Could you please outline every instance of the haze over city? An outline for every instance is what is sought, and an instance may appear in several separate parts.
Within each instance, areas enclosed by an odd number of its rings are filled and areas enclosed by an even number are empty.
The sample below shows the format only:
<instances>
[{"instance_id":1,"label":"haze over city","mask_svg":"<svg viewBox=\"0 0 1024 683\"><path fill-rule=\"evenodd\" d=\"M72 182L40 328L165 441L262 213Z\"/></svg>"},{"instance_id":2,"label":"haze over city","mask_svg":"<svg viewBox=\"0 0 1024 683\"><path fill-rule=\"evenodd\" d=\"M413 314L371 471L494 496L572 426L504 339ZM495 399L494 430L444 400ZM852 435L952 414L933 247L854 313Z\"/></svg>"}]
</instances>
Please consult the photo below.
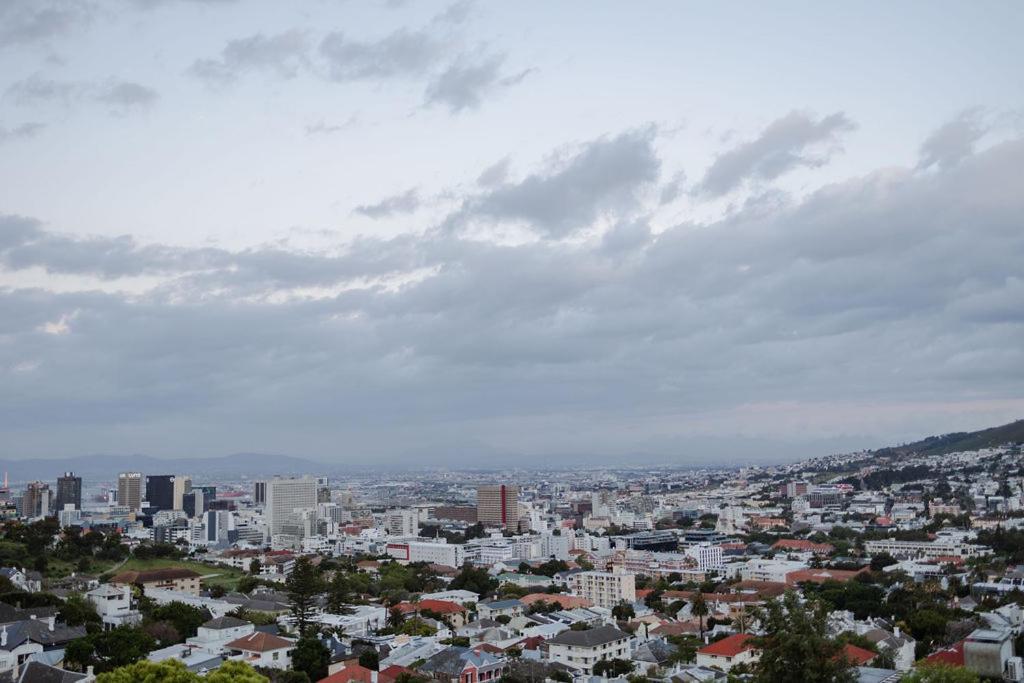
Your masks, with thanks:
<instances>
[{"instance_id":1,"label":"haze over city","mask_svg":"<svg viewBox=\"0 0 1024 683\"><path fill-rule=\"evenodd\" d=\"M478 466L558 463L776 461L870 448L1009 422L1024 415L1024 106L1022 4L914 2L874 5L630 3L67 1L0 3L0 459L58 458L100 453L179 458L249 452L286 454L338 465Z\"/></svg>"}]
</instances>

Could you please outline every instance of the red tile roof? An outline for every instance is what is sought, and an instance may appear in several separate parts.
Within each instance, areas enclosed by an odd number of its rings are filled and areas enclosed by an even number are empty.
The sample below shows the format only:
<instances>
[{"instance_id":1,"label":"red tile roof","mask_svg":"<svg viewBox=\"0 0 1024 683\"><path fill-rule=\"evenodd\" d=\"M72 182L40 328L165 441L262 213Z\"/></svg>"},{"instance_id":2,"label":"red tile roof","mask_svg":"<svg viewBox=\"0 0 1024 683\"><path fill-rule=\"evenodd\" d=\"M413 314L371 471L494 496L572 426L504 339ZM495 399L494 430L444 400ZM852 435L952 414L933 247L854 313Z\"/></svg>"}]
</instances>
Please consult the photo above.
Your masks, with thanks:
<instances>
[{"instance_id":1,"label":"red tile roof","mask_svg":"<svg viewBox=\"0 0 1024 683\"><path fill-rule=\"evenodd\" d=\"M845 582L851 580L861 573L866 570L866 568L859 570L846 570L824 569L809 569L792 571L786 574L786 583L792 586L802 582L821 583L829 581Z\"/></svg>"},{"instance_id":2,"label":"red tile roof","mask_svg":"<svg viewBox=\"0 0 1024 683\"><path fill-rule=\"evenodd\" d=\"M710 644L698 650L698 654L710 655L728 657L733 657L745 651L754 649L754 645L747 642L753 637L749 634L734 634L716 642Z\"/></svg>"},{"instance_id":3,"label":"red tile roof","mask_svg":"<svg viewBox=\"0 0 1024 683\"><path fill-rule=\"evenodd\" d=\"M548 603L556 603L563 609L572 609L582 607L589 607L594 604L589 599L578 596L574 596L563 594L531 593L518 599L525 605L529 605L542 600Z\"/></svg>"},{"instance_id":4,"label":"red tile roof","mask_svg":"<svg viewBox=\"0 0 1024 683\"><path fill-rule=\"evenodd\" d=\"M949 648L941 650L926 657L923 662L929 664L943 664L956 667L964 667L964 652L963 652L965 640L961 640Z\"/></svg>"},{"instance_id":5,"label":"red tile roof","mask_svg":"<svg viewBox=\"0 0 1024 683\"><path fill-rule=\"evenodd\" d=\"M848 643L843 647L842 654L853 666L863 666L874 659L877 655L876 653L866 649Z\"/></svg>"},{"instance_id":6,"label":"red tile roof","mask_svg":"<svg viewBox=\"0 0 1024 683\"><path fill-rule=\"evenodd\" d=\"M259 631L256 631L252 633L241 637L226 644L224 648L231 649L235 649L250 652L265 652L294 647L294 642L275 635Z\"/></svg>"},{"instance_id":7,"label":"red tile roof","mask_svg":"<svg viewBox=\"0 0 1024 683\"><path fill-rule=\"evenodd\" d=\"M318 683L349 683L353 681L360 683L372 683L374 672L371 670L358 664L350 664L344 668L325 678L319 679ZM378 673L378 681L380 676Z\"/></svg>"},{"instance_id":8,"label":"red tile roof","mask_svg":"<svg viewBox=\"0 0 1024 683\"><path fill-rule=\"evenodd\" d=\"M834 546L827 543L817 543L806 540L798 539L781 539L774 544L771 548L807 552L812 552L818 554L828 554L834 551Z\"/></svg>"}]
</instances>

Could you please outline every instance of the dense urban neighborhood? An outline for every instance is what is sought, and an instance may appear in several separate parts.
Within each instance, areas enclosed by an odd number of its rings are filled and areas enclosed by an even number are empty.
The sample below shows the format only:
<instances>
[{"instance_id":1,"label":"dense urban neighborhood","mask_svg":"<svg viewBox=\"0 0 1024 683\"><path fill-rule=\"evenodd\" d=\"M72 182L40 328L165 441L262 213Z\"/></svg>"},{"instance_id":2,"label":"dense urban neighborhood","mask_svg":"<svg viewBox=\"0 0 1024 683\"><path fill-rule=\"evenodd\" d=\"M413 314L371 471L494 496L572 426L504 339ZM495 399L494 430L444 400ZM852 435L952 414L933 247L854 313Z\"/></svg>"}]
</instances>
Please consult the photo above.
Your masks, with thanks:
<instances>
[{"instance_id":1,"label":"dense urban neighborhood","mask_svg":"<svg viewBox=\"0 0 1024 683\"><path fill-rule=\"evenodd\" d=\"M787 465L740 468L451 471L340 478L302 476L206 481L194 475L123 472L108 481L88 482L68 471L52 482L6 483L0 559L0 679L19 682L246 681L346 683L460 683L616 680L641 681L1024 681L1024 464L1019 437L1020 422L993 436L948 435L901 447L826 457Z\"/></svg>"}]
</instances>

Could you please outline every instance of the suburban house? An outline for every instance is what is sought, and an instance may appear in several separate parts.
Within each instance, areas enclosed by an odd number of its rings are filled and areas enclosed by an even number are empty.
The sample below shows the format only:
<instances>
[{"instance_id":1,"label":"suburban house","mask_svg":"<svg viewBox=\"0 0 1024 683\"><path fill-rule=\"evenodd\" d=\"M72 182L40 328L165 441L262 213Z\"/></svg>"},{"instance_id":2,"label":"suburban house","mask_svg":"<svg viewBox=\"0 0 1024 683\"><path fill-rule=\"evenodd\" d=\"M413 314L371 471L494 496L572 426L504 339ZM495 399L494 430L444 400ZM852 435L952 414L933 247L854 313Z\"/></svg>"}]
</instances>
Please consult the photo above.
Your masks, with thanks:
<instances>
[{"instance_id":1,"label":"suburban house","mask_svg":"<svg viewBox=\"0 0 1024 683\"><path fill-rule=\"evenodd\" d=\"M480 683L499 680L505 667L505 659L494 654L484 651L476 651L463 647L449 647L428 658L419 668L420 672L445 683Z\"/></svg>"},{"instance_id":2,"label":"suburban house","mask_svg":"<svg viewBox=\"0 0 1024 683\"><path fill-rule=\"evenodd\" d=\"M549 661L588 674L593 674L593 666L599 661L611 659L630 659L630 635L615 627L607 625L580 631L565 630L545 642L543 646L547 649Z\"/></svg>"},{"instance_id":3,"label":"suburban house","mask_svg":"<svg viewBox=\"0 0 1024 683\"><path fill-rule=\"evenodd\" d=\"M294 647L294 641L278 636L260 631L256 631L224 644L225 649L237 655L242 655L242 660L254 666L286 670L290 668L291 662L290 652Z\"/></svg>"},{"instance_id":4,"label":"suburban house","mask_svg":"<svg viewBox=\"0 0 1024 683\"><path fill-rule=\"evenodd\" d=\"M108 630L122 626L128 626L141 623L142 615L140 611L132 609L132 593L130 588L126 586L117 586L110 584L103 584L86 593L86 597L94 606L103 624L103 629Z\"/></svg>"},{"instance_id":5,"label":"suburban house","mask_svg":"<svg viewBox=\"0 0 1024 683\"><path fill-rule=\"evenodd\" d=\"M187 639L185 645L213 654L217 654L223 651L228 643L253 633L255 629L254 624L248 621L228 616L208 620L197 629L197 635Z\"/></svg>"},{"instance_id":6,"label":"suburban house","mask_svg":"<svg viewBox=\"0 0 1024 683\"><path fill-rule=\"evenodd\" d=\"M697 666L719 669L728 672L732 667L742 663L754 663L759 657L759 653L750 641L752 636L748 634L743 633L732 635L697 650L696 657Z\"/></svg>"},{"instance_id":7,"label":"suburban house","mask_svg":"<svg viewBox=\"0 0 1024 683\"><path fill-rule=\"evenodd\" d=\"M484 619L496 619L500 616L507 616L511 618L522 615L525 611L524 604L516 599L510 599L506 600L501 600L477 603L477 610L479 618Z\"/></svg>"},{"instance_id":8,"label":"suburban house","mask_svg":"<svg viewBox=\"0 0 1024 683\"><path fill-rule=\"evenodd\" d=\"M128 571L122 572L112 578L110 583L120 585L136 585L141 587L144 592L151 588L176 591L198 596L200 592L200 585L201 575L191 569L170 567L159 569L140 571Z\"/></svg>"}]
</instances>

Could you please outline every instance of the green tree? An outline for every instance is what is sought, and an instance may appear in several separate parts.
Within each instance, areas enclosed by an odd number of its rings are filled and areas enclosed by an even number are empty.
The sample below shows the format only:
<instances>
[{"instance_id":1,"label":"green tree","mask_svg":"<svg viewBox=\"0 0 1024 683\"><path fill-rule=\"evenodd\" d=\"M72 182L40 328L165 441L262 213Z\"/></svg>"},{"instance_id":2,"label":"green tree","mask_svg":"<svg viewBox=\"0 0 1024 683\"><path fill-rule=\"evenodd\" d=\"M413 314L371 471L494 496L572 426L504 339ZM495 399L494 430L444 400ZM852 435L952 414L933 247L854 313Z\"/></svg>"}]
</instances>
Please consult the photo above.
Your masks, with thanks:
<instances>
[{"instance_id":1,"label":"green tree","mask_svg":"<svg viewBox=\"0 0 1024 683\"><path fill-rule=\"evenodd\" d=\"M167 604L153 608L147 617L147 621L156 622L167 622L174 628L182 639L195 636L199 627L210 619L210 614L204 609L200 609L179 601L173 601Z\"/></svg>"},{"instance_id":2,"label":"green tree","mask_svg":"<svg viewBox=\"0 0 1024 683\"><path fill-rule=\"evenodd\" d=\"M143 661L100 674L97 678L97 683L267 683L269 679L259 674L247 663L236 661L225 662L219 668L203 677L189 671L180 660L169 659L158 663Z\"/></svg>"},{"instance_id":3,"label":"green tree","mask_svg":"<svg viewBox=\"0 0 1024 683\"><path fill-rule=\"evenodd\" d=\"M69 596L58 612L58 616L59 620L71 626L75 626L93 624L101 624L102 622L92 602L80 594L75 593Z\"/></svg>"},{"instance_id":4,"label":"green tree","mask_svg":"<svg viewBox=\"0 0 1024 683\"><path fill-rule=\"evenodd\" d=\"M84 671L89 665L94 666L97 672L107 672L119 667L130 665L143 658L156 646L153 638L140 629L123 626L107 631L101 631L70 642L65 649L65 661L70 665Z\"/></svg>"},{"instance_id":5,"label":"green tree","mask_svg":"<svg viewBox=\"0 0 1024 683\"><path fill-rule=\"evenodd\" d=\"M699 619L700 638L703 640L705 623L704 618L708 615L710 611L702 592L697 592L694 596L691 606L691 613Z\"/></svg>"},{"instance_id":6,"label":"green tree","mask_svg":"<svg viewBox=\"0 0 1024 683\"><path fill-rule=\"evenodd\" d=\"M635 616L635 611L632 605L627 602L623 602L616 605L612 608L612 616L618 621L627 621Z\"/></svg>"},{"instance_id":7,"label":"green tree","mask_svg":"<svg viewBox=\"0 0 1024 683\"><path fill-rule=\"evenodd\" d=\"M328 587L328 608L331 613L340 614L346 609L346 605L352 601L352 586L345 572L339 569L334 572Z\"/></svg>"},{"instance_id":8,"label":"green tree","mask_svg":"<svg viewBox=\"0 0 1024 683\"><path fill-rule=\"evenodd\" d=\"M311 681L317 681L327 677L331 654L327 647L316 637L310 633L300 637L292 654L292 669L306 673Z\"/></svg>"},{"instance_id":9,"label":"green tree","mask_svg":"<svg viewBox=\"0 0 1024 683\"><path fill-rule=\"evenodd\" d=\"M981 680L977 674L963 667L954 667L942 664L936 665L925 665L905 675L900 679L900 683L977 683Z\"/></svg>"},{"instance_id":10,"label":"green tree","mask_svg":"<svg viewBox=\"0 0 1024 683\"><path fill-rule=\"evenodd\" d=\"M307 629L311 618L316 608L315 597L323 591L323 582L318 570L308 557L299 557L296 561L294 569L288 577L285 584L291 604L291 613L295 620L299 633L303 634Z\"/></svg>"},{"instance_id":11,"label":"green tree","mask_svg":"<svg viewBox=\"0 0 1024 683\"><path fill-rule=\"evenodd\" d=\"M257 558L253 558L249 564L249 571L251 575L257 576L261 573L262 569L262 565L261 561Z\"/></svg>"},{"instance_id":12,"label":"green tree","mask_svg":"<svg viewBox=\"0 0 1024 683\"><path fill-rule=\"evenodd\" d=\"M629 660L617 659L608 659L599 661L593 665L593 674L596 676L603 676L613 678L630 674L633 672L633 665Z\"/></svg>"},{"instance_id":13,"label":"green tree","mask_svg":"<svg viewBox=\"0 0 1024 683\"><path fill-rule=\"evenodd\" d=\"M852 683L856 677L849 663L842 655L842 645L827 638L827 608L820 602L811 602L801 605L795 592L788 590L781 600L770 600L755 614L766 635L753 638L753 644L761 650L760 658L754 667L754 681L758 683Z\"/></svg>"}]
</instances>

